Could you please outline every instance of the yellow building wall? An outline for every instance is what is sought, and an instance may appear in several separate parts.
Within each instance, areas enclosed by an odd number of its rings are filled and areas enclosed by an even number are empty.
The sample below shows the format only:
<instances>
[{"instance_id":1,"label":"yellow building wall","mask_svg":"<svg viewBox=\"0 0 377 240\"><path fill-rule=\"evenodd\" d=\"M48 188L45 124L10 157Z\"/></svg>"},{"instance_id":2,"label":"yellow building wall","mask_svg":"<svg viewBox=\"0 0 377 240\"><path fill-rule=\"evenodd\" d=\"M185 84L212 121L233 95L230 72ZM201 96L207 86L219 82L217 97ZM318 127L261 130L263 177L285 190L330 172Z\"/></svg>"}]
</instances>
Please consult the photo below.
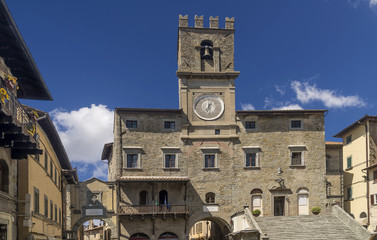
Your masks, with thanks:
<instances>
[{"instance_id":1,"label":"yellow building wall","mask_svg":"<svg viewBox=\"0 0 377 240\"><path fill-rule=\"evenodd\" d=\"M370 207L370 224L368 228L369 231L374 232L376 229L377 231L377 204L371 204ZM377 166L373 168L368 170L369 174L369 191L370 195L375 194L377 194L377 181L375 184L373 177L373 172L377 170ZM375 203L377 200L376 198L374 201Z\"/></svg>"},{"instance_id":2,"label":"yellow building wall","mask_svg":"<svg viewBox=\"0 0 377 240\"><path fill-rule=\"evenodd\" d=\"M19 239L26 239L26 235L33 234L43 239L47 239L47 237L53 237L58 239L62 239L62 204L61 183L61 167L57 157L44 131L38 126L37 131L40 137L39 141L39 148L43 150L43 154L39 156L39 160L34 156L29 156L27 160L20 160L19 181L19 198L26 201L28 193L30 196L30 208L27 203L21 203L20 208L25 214L31 216L21 216L19 220ZM36 188L39 192L39 214L35 208L35 200L34 193ZM45 196L47 196L48 202L48 217L45 216ZM53 218L51 221L51 200L53 204ZM55 220L55 204L57 208L56 221ZM47 155L47 169L46 171L45 160ZM52 173L51 170L51 161L52 163ZM60 220L59 217L59 209L60 211ZM56 176L56 183L55 180L55 174Z\"/></svg>"},{"instance_id":3,"label":"yellow building wall","mask_svg":"<svg viewBox=\"0 0 377 240\"><path fill-rule=\"evenodd\" d=\"M366 142L365 125L360 125L347 133L343 138L343 157L344 179L344 208L348 213L353 214L356 220L361 223L365 219L360 219L360 214L363 212L367 213L366 183L365 174L362 170L366 167ZM352 189L352 199L347 199L347 190L350 186ZM352 158L352 166L348 169L347 162L347 158L351 156ZM347 144L346 140L349 135L352 135L352 139L351 143Z\"/></svg>"}]
</instances>

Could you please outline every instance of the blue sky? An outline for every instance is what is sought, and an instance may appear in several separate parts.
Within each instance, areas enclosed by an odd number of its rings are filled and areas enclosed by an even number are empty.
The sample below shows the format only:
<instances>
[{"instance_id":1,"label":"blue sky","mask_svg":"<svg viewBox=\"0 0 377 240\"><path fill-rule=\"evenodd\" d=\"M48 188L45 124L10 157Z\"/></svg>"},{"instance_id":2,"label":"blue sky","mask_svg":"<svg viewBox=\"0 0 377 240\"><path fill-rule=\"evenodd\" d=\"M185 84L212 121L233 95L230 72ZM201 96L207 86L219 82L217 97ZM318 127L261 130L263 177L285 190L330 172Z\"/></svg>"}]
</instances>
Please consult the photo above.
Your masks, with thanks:
<instances>
[{"instance_id":1,"label":"blue sky","mask_svg":"<svg viewBox=\"0 0 377 240\"><path fill-rule=\"evenodd\" d=\"M105 178L107 165L99 161L103 144L112 141L112 120L115 107L178 108L178 88L176 54L178 14L189 15L189 25L193 26L194 15L204 15L204 22L207 27L209 16L219 16L220 28L224 27L224 17L235 17L235 69L242 72L236 82L236 109L276 109L283 108L328 109L326 120L326 140L333 141L332 136L366 114L377 116L375 90L377 83L377 0L301 0L217 1L107 1L92 0L72 1L23 0L11 1L7 0L7 4L52 94L54 102L24 101L28 105L50 112L57 126L73 165L78 168L80 180L84 180L93 176Z\"/></svg>"}]
</instances>

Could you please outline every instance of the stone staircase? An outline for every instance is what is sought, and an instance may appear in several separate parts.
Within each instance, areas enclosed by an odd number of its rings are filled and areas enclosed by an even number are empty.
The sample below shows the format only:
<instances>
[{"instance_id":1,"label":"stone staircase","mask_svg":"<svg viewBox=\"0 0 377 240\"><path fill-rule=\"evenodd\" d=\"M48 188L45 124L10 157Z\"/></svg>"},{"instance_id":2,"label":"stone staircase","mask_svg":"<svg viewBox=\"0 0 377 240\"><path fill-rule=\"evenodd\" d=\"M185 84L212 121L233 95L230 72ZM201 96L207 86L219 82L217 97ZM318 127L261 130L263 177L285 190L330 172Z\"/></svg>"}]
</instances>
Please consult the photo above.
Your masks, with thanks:
<instances>
[{"instance_id":1,"label":"stone staircase","mask_svg":"<svg viewBox=\"0 0 377 240\"><path fill-rule=\"evenodd\" d=\"M315 216L311 215L309 216L285 216L263 217L256 217L255 220L265 235L270 240L297 240L301 239L326 240L366 240L366 239L357 234L348 227L334 215L321 215Z\"/></svg>"}]
</instances>

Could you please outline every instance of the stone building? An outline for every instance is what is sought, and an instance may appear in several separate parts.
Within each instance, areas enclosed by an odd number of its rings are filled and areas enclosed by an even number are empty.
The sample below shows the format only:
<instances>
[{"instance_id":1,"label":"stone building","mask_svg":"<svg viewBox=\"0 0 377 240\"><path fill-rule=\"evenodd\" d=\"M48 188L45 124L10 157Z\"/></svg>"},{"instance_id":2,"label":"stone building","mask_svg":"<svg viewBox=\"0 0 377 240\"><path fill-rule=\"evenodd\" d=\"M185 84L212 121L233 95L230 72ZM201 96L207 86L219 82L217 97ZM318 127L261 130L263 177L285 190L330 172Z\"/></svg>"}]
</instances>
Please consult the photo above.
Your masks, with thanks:
<instances>
[{"instance_id":1,"label":"stone building","mask_svg":"<svg viewBox=\"0 0 377 240\"><path fill-rule=\"evenodd\" d=\"M225 18L225 29L220 29L218 19L211 17L209 29L203 27L203 17L195 17L195 27L188 27L188 16L180 16L178 34L178 57L179 109L145 109L115 108L114 143L105 145L103 159L109 159L109 181L116 183L118 194L118 239L132 239L141 236L145 239L188 238L192 226L199 221L211 221L218 225L223 237L232 231L231 217L248 205L252 209L259 209L262 216L278 216L309 215L311 207L318 206L324 209L327 202L326 189L326 154L324 126L324 114L327 110L291 110L235 111L235 82L240 73L234 69L234 18Z\"/></svg>"}]
</instances>

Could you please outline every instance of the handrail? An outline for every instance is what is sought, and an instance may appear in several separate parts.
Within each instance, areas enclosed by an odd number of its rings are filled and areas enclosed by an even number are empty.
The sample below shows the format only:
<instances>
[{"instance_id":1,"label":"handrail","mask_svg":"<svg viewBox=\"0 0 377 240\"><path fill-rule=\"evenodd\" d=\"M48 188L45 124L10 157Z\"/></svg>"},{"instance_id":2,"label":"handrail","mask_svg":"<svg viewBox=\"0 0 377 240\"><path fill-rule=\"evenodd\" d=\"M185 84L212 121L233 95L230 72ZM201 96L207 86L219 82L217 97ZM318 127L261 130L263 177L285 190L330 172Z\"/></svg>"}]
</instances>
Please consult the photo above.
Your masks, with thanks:
<instances>
[{"instance_id":1,"label":"handrail","mask_svg":"<svg viewBox=\"0 0 377 240\"><path fill-rule=\"evenodd\" d=\"M4 89L9 97L9 99L2 101L0 101L1 107L1 109L4 109L9 115L13 116L14 120L21 126L30 134L30 136L34 138L36 129L36 122L32 120L28 113L23 106L19 101L17 97L13 92L15 90L13 90L6 84L4 80L0 77L0 89Z\"/></svg>"},{"instance_id":2,"label":"handrail","mask_svg":"<svg viewBox=\"0 0 377 240\"><path fill-rule=\"evenodd\" d=\"M132 215L153 214L151 215L158 214L187 214L188 212L188 206L186 205L132 205L128 206L119 206L118 213L120 215Z\"/></svg>"}]
</instances>

